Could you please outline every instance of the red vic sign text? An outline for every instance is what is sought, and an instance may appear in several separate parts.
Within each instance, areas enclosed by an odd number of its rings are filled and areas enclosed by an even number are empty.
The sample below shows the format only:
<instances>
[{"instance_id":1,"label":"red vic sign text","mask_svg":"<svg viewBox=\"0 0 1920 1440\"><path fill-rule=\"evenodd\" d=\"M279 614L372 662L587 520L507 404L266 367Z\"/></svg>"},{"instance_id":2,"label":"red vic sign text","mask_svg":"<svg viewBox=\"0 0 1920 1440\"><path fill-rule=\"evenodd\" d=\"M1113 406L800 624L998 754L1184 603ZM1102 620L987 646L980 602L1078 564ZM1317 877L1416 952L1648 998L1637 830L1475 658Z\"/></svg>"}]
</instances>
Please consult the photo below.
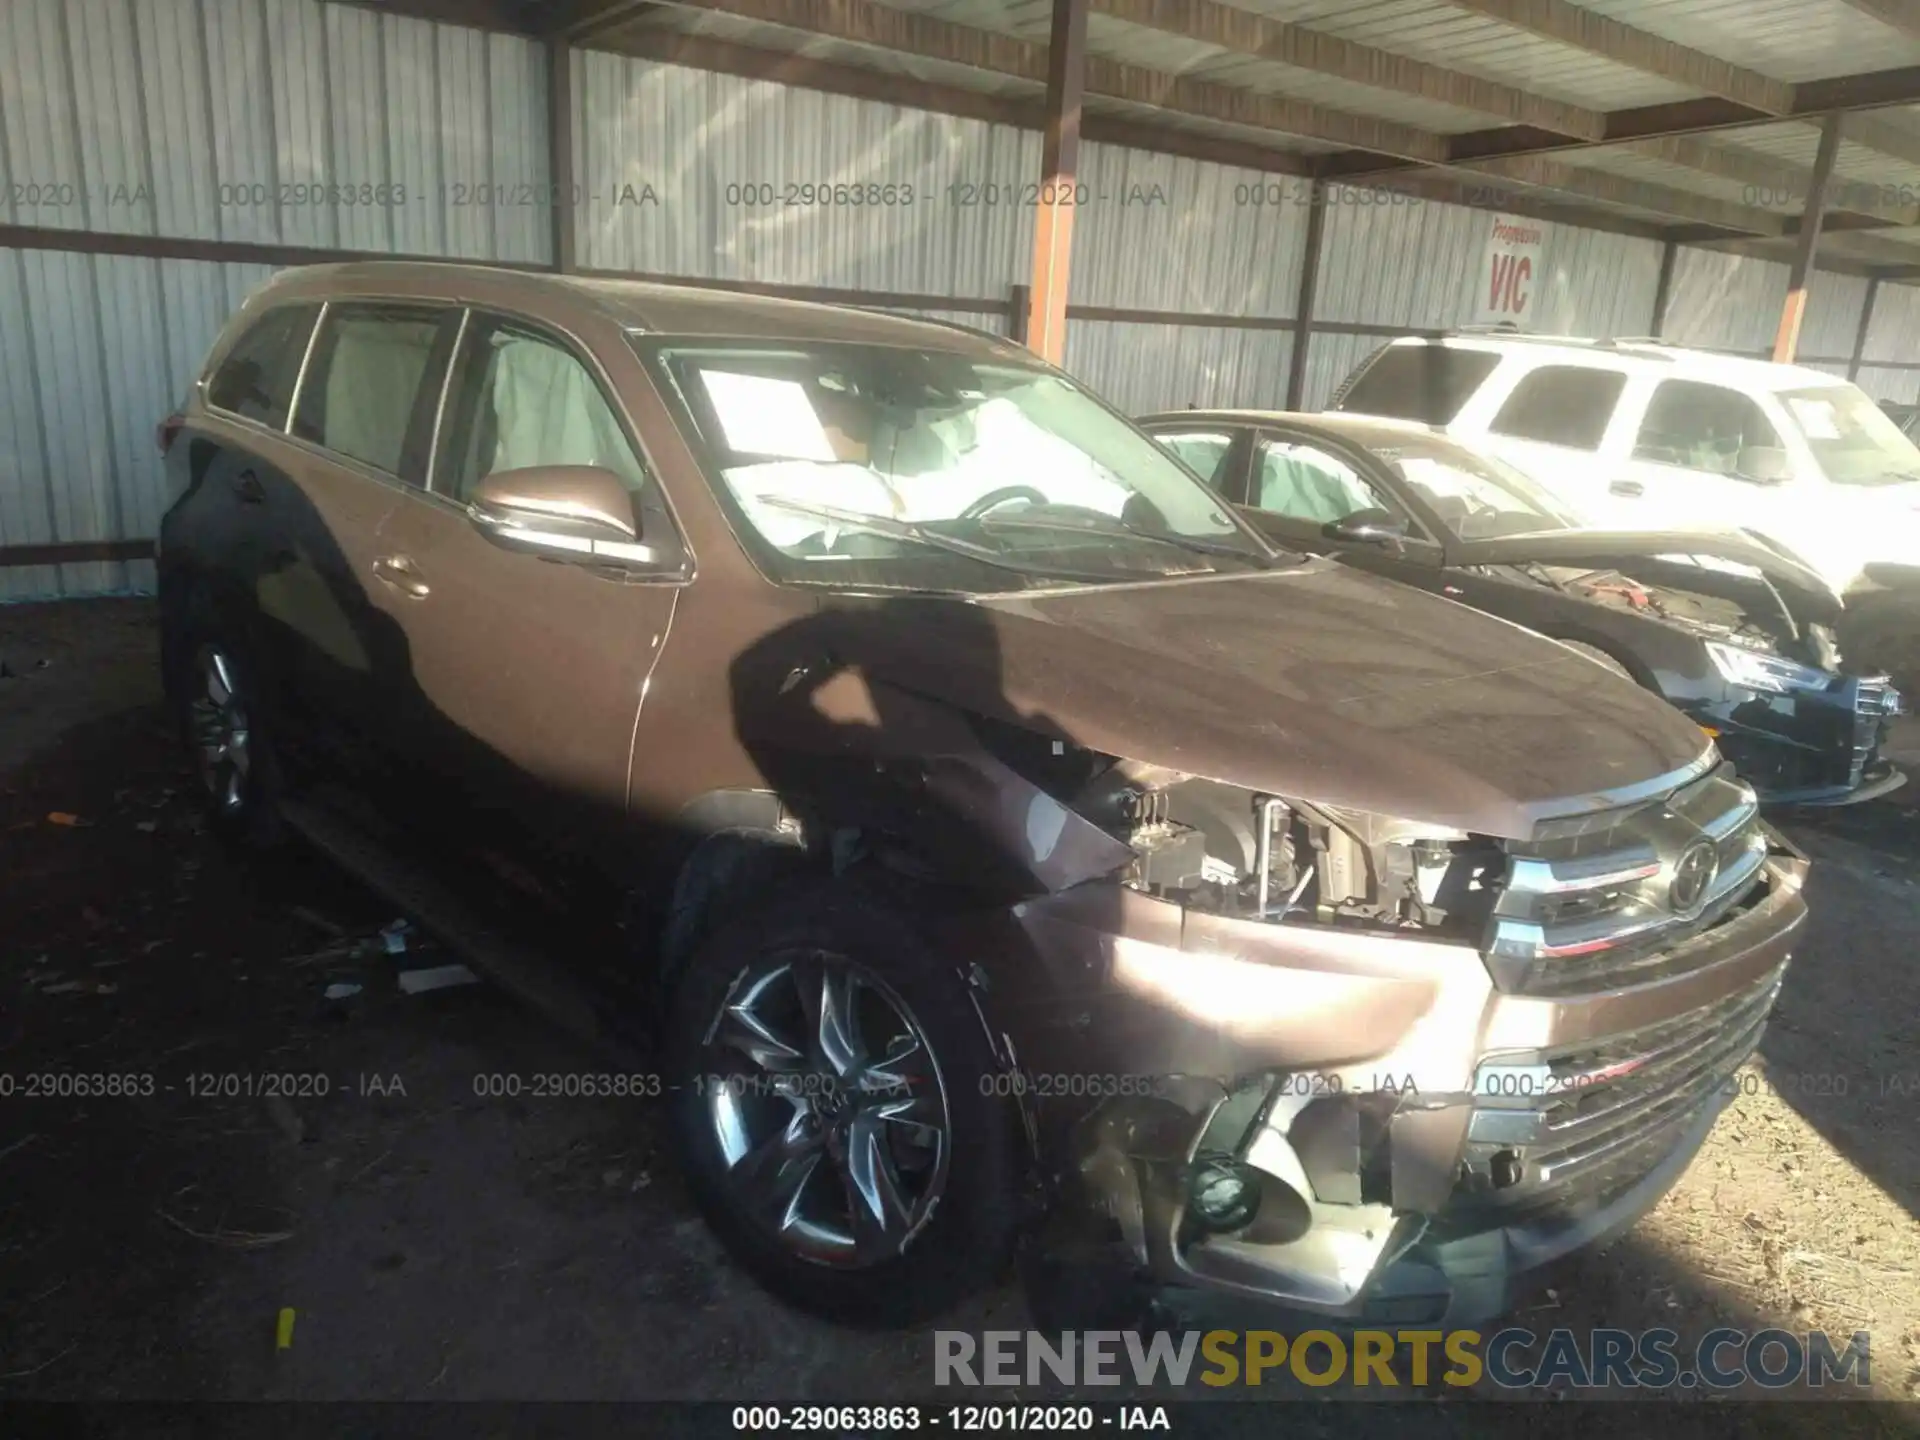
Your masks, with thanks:
<instances>
[{"instance_id":1,"label":"red vic sign text","mask_svg":"<svg viewBox=\"0 0 1920 1440\"><path fill-rule=\"evenodd\" d=\"M1477 279L1476 320L1480 322L1523 322L1531 315L1539 268L1539 255L1544 228L1537 222L1504 215L1494 215L1491 222L1483 262Z\"/></svg>"}]
</instances>

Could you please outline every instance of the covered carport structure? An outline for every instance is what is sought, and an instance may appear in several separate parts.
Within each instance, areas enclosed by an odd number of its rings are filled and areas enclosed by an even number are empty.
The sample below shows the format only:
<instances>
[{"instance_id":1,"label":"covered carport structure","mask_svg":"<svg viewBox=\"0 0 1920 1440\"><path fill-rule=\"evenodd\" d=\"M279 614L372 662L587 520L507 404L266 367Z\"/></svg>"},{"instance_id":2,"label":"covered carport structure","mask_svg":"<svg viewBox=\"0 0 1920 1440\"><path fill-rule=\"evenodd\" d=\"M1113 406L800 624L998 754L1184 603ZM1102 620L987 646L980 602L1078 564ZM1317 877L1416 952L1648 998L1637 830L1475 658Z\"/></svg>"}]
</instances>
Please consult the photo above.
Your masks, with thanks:
<instances>
[{"instance_id":1,"label":"covered carport structure","mask_svg":"<svg viewBox=\"0 0 1920 1440\"><path fill-rule=\"evenodd\" d=\"M166 489L149 437L230 308L273 267L360 255L410 255L724 285L936 316L1014 333L1128 408L1204 403L1315 406L1382 339L1470 323L1494 215L1538 220L1544 235L1531 329L1647 337L1813 364L1905 401L1920 378L1920 6L1904 0L1251 0L699 0L388 0L15 0L0 23L0 596L138 588Z\"/></svg>"}]
</instances>

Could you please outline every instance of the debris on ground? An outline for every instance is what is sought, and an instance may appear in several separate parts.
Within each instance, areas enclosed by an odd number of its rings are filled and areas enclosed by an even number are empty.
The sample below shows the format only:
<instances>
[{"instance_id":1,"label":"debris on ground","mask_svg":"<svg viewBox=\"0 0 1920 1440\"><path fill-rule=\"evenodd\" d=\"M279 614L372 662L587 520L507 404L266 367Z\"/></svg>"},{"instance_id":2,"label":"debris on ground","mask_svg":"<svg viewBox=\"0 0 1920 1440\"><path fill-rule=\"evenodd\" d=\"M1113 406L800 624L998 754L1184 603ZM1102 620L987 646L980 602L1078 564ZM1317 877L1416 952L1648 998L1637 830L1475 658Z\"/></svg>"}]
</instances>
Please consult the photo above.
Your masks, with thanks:
<instances>
[{"instance_id":1,"label":"debris on ground","mask_svg":"<svg viewBox=\"0 0 1920 1440\"><path fill-rule=\"evenodd\" d=\"M410 921L400 917L381 929L380 934L387 953L395 955L405 953L408 947L408 939L411 928Z\"/></svg>"},{"instance_id":2,"label":"debris on ground","mask_svg":"<svg viewBox=\"0 0 1920 1440\"><path fill-rule=\"evenodd\" d=\"M324 999L331 1002L349 999L362 993L363 986L357 983L337 982L327 986L323 994Z\"/></svg>"},{"instance_id":3,"label":"debris on ground","mask_svg":"<svg viewBox=\"0 0 1920 1440\"><path fill-rule=\"evenodd\" d=\"M463 964L451 964L435 967L400 971L397 982L404 993L416 994L478 983L478 976Z\"/></svg>"},{"instance_id":4,"label":"debris on ground","mask_svg":"<svg viewBox=\"0 0 1920 1440\"><path fill-rule=\"evenodd\" d=\"M48 822L55 825L70 828L83 826L88 823L72 812L58 811L51 811L46 817Z\"/></svg>"}]
</instances>

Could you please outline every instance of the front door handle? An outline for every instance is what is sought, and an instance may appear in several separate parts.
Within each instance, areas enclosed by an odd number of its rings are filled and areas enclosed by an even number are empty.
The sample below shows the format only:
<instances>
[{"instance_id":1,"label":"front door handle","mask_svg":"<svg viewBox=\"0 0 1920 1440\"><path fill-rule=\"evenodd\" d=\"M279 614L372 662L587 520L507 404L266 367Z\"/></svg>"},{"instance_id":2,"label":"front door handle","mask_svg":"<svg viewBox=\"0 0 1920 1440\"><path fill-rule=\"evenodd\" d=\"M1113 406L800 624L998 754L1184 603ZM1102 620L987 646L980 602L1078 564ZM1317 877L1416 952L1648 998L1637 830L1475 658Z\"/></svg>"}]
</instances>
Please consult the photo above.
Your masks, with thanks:
<instances>
[{"instance_id":1,"label":"front door handle","mask_svg":"<svg viewBox=\"0 0 1920 1440\"><path fill-rule=\"evenodd\" d=\"M1634 480L1614 480L1609 486L1609 492L1617 496L1632 498L1644 496L1644 487L1642 483Z\"/></svg>"},{"instance_id":2,"label":"front door handle","mask_svg":"<svg viewBox=\"0 0 1920 1440\"><path fill-rule=\"evenodd\" d=\"M378 557L373 563L372 569L376 578L411 598L418 599L427 597L430 588L411 559L403 554Z\"/></svg>"},{"instance_id":3,"label":"front door handle","mask_svg":"<svg viewBox=\"0 0 1920 1440\"><path fill-rule=\"evenodd\" d=\"M259 504L266 500L266 490L255 471L249 468L239 472L232 482L233 492L242 503Z\"/></svg>"}]
</instances>

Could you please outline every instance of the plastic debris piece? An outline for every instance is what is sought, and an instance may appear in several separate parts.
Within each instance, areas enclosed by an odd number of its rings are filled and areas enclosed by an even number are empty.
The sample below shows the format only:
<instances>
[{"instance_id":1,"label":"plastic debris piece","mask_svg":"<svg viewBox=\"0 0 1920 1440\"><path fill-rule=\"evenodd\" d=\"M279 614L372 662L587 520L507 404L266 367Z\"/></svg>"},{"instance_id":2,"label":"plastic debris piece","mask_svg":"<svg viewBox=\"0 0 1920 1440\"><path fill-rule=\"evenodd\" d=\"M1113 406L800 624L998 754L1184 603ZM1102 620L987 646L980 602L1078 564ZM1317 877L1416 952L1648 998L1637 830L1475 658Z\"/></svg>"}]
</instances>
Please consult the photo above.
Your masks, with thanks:
<instances>
[{"instance_id":1,"label":"plastic debris piece","mask_svg":"<svg viewBox=\"0 0 1920 1440\"><path fill-rule=\"evenodd\" d=\"M380 934L387 954L405 954L410 923L403 918L392 922L381 930Z\"/></svg>"},{"instance_id":2,"label":"plastic debris piece","mask_svg":"<svg viewBox=\"0 0 1920 1440\"><path fill-rule=\"evenodd\" d=\"M276 1332L276 1349L285 1351L292 1347L296 1311L290 1307L284 1307L278 1312Z\"/></svg>"},{"instance_id":3,"label":"plastic debris piece","mask_svg":"<svg viewBox=\"0 0 1920 1440\"><path fill-rule=\"evenodd\" d=\"M46 818L49 823L56 825L68 827L77 827L85 823L78 815L68 812L55 811L49 813Z\"/></svg>"},{"instance_id":4,"label":"plastic debris piece","mask_svg":"<svg viewBox=\"0 0 1920 1440\"><path fill-rule=\"evenodd\" d=\"M403 993L414 994L478 983L478 976L461 963L442 966L401 971L398 976L398 983Z\"/></svg>"},{"instance_id":5,"label":"plastic debris piece","mask_svg":"<svg viewBox=\"0 0 1920 1440\"><path fill-rule=\"evenodd\" d=\"M324 992L324 998L329 1001L338 1001L348 999L361 993L363 988L360 984L341 982L328 985Z\"/></svg>"}]
</instances>

